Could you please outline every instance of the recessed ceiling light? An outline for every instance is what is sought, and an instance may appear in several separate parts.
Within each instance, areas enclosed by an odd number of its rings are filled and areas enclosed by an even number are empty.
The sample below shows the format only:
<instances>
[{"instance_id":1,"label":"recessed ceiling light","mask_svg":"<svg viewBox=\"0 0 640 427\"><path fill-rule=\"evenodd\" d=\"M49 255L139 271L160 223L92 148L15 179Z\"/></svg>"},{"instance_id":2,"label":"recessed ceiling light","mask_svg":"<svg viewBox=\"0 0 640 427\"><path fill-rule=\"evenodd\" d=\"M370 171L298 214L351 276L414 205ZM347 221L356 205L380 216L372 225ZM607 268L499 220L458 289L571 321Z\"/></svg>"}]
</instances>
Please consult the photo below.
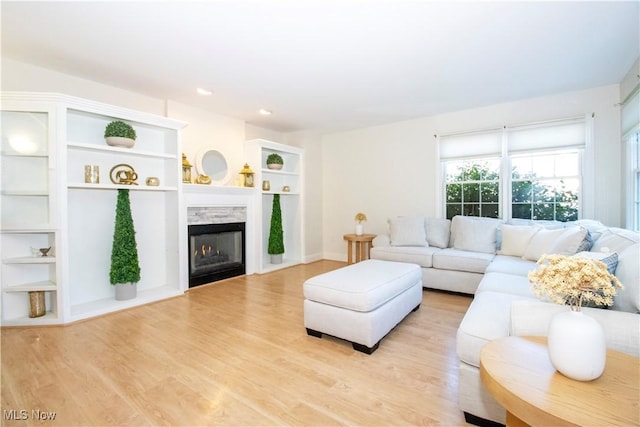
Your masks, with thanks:
<instances>
[{"instance_id":1,"label":"recessed ceiling light","mask_svg":"<svg viewBox=\"0 0 640 427\"><path fill-rule=\"evenodd\" d=\"M267 116L272 115L272 111L270 110L264 109L260 109L259 112L262 115Z\"/></svg>"},{"instance_id":2,"label":"recessed ceiling light","mask_svg":"<svg viewBox=\"0 0 640 427\"><path fill-rule=\"evenodd\" d=\"M207 96L212 94L213 92L209 90L201 88L197 88L197 93L201 95Z\"/></svg>"}]
</instances>

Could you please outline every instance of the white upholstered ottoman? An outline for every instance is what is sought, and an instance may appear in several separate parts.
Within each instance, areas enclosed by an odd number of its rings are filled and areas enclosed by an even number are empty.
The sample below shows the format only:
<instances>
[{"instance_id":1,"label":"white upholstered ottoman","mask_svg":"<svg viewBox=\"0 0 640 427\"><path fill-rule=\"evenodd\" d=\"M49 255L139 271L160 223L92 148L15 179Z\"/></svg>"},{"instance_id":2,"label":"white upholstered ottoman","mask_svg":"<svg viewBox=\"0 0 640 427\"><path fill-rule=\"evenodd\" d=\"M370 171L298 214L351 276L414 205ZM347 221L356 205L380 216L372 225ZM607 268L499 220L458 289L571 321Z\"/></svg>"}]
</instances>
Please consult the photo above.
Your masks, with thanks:
<instances>
[{"instance_id":1,"label":"white upholstered ottoman","mask_svg":"<svg viewBox=\"0 0 640 427\"><path fill-rule=\"evenodd\" d=\"M422 301L422 280L420 267L415 264L376 260L367 260L310 278L304 284L304 323L308 334L321 338L323 333L350 341L354 349L369 354L378 348L380 340L411 312L418 309Z\"/></svg>"}]
</instances>

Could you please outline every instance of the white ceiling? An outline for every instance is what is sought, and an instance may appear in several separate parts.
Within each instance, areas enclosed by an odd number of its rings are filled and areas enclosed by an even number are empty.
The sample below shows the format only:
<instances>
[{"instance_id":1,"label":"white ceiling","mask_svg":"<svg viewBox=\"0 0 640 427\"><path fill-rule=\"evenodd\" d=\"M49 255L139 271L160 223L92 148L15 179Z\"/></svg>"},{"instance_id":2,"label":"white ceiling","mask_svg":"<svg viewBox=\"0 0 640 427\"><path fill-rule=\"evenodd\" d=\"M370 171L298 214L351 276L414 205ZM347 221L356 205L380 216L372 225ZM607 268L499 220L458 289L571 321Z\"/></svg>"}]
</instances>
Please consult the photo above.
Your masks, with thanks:
<instances>
[{"instance_id":1,"label":"white ceiling","mask_svg":"<svg viewBox=\"0 0 640 427\"><path fill-rule=\"evenodd\" d=\"M177 100L278 131L311 130L329 131L351 129L531 97L619 83L640 53L640 2L557 2L356 0L226 1L58 2L1 2L2 26L2 55L158 98ZM194 92L198 86L213 90L213 96L203 97ZM258 115L259 108L274 110L269 118Z\"/></svg>"}]
</instances>

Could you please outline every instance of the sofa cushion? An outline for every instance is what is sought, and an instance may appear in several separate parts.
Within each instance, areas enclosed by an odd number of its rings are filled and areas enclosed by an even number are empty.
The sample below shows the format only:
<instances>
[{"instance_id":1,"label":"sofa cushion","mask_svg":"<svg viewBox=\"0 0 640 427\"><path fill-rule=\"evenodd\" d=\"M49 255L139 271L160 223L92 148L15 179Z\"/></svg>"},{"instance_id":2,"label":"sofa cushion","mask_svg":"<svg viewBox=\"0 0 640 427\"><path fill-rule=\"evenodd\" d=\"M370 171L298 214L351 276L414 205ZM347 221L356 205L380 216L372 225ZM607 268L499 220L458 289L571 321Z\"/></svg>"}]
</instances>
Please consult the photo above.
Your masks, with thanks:
<instances>
[{"instance_id":1,"label":"sofa cushion","mask_svg":"<svg viewBox=\"0 0 640 427\"><path fill-rule=\"evenodd\" d=\"M374 246L370 252L370 257L373 259L392 261L414 263L426 268L432 267L432 258L433 254L441 250L440 248L411 246Z\"/></svg>"},{"instance_id":2,"label":"sofa cushion","mask_svg":"<svg viewBox=\"0 0 640 427\"><path fill-rule=\"evenodd\" d=\"M521 257L523 256L532 237L539 231L539 227L531 226L519 226L504 224L500 224L501 238L501 249L496 253L503 255L508 255Z\"/></svg>"},{"instance_id":3,"label":"sofa cushion","mask_svg":"<svg viewBox=\"0 0 640 427\"><path fill-rule=\"evenodd\" d=\"M429 246L426 238L424 218L422 217L398 217L389 220L390 242L392 246Z\"/></svg>"},{"instance_id":4,"label":"sofa cushion","mask_svg":"<svg viewBox=\"0 0 640 427\"><path fill-rule=\"evenodd\" d=\"M613 253L595 252L587 251L583 251L576 254L578 256L586 258L603 262L607 267L607 269L610 274L615 274L617 268L618 262L618 254L614 252Z\"/></svg>"},{"instance_id":5,"label":"sofa cushion","mask_svg":"<svg viewBox=\"0 0 640 427\"><path fill-rule=\"evenodd\" d=\"M487 273L486 272L476 291L476 295L481 292L495 292L516 295L526 297L531 299L536 298L532 291L531 284L526 276L523 276L506 273L491 272L493 273Z\"/></svg>"},{"instance_id":6,"label":"sofa cushion","mask_svg":"<svg viewBox=\"0 0 640 427\"><path fill-rule=\"evenodd\" d=\"M425 221L426 238L430 246L433 246L439 248L447 248L449 243L450 235L450 229L451 221L448 219L426 218Z\"/></svg>"},{"instance_id":7,"label":"sofa cushion","mask_svg":"<svg viewBox=\"0 0 640 427\"><path fill-rule=\"evenodd\" d=\"M550 250L553 246L556 239L560 237L565 231L564 229L540 229L531 239L523 256L524 259L532 261L537 261L542 255L551 253Z\"/></svg>"},{"instance_id":8,"label":"sofa cushion","mask_svg":"<svg viewBox=\"0 0 640 427\"><path fill-rule=\"evenodd\" d=\"M639 264L640 254L640 244L635 244L618 254L618 265L616 269L616 276L625 289L618 289L617 294L614 298L613 309L623 311L635 313L640 313L640 268Z\"/></svg>"},{"instance_id":9,"label":"sofa cushion","mask_svg":"<svg viewBox=\"0 0 640 427\"><path fill-rule=\"evenodd\" d=\"M510 307L512 302L522 300L530 300L530 298L504 293L487 291L479 293L475 296L458 328L456 349L458 357L461 361L479 368L479 358L481 348L490 341L504 337L509 336L510 314Z\"/></svg>"},{"instance_id":10,"label":"sofa cushion","mask_svg":"<svg viewBox=\"0 0 640 427\"><path fill-rule=\"evenodd\" d=\"M477 273L484 273L487 267L491 262L495 255L486 253L456 250L458 249L446 248L438 251L433 254L433 267L438 269L462 271Z\"/></svg>"},{"instance_id":11,"label":"sofa cushion","mask_svg":"<svg viewBox=\"0 0 640 427\"><path fill-rule=\"evenodd\" d=\"M461 216L454 216L452 221L451 232L453 240L452 247L458 250L496 254L497 231L501 222L496 219Z\"/></svg>"},{"instance_id":12,"label":"sofa cushion","mask_svg":"<svg viewBox=\"0 0 640 427\"><path fill-rule=\"evenodd\" d=\"M587 233L587 229L580 227L571 227L564 230L562 234L555 240L549 250L549 253L554 254L569 256L576 254L584 241Z\"/></svg>"},{"instance_id":13,"label":"sofa cushion","mask_svg":"<svg viewBox=\"0 0 640 427\"><path fill-rule=\"evenodd\" d=\"M527 277L529 271L538 268L537 263L517 257L501 255L497 255L487 268L485 273L493 272L504 273Z\"/></svg>"},{"instance_id":14,"label":"sofa cushion","mask_svg":"<svg viewBox=\"0 0 640 427\"><path fill-rule=\"evenodd\" d=\"M591 250L595 252L616 252L620 255L624 249L636 243L638 243L640 235L638 233L628 230L616 228L610 228L605 231L602 234L595 242Z\"/></svg>"}]
</instances>

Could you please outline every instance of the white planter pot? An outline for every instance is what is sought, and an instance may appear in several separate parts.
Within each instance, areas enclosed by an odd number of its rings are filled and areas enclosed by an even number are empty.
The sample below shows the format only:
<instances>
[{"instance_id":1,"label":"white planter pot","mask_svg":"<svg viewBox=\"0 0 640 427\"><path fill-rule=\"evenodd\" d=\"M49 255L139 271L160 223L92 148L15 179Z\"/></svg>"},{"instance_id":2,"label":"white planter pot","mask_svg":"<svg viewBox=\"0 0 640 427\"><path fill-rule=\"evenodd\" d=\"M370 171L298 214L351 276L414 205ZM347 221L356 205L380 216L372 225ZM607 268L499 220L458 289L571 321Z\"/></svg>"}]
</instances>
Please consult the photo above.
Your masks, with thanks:
<instances>
[{"instance_id":1,"label":"white planter pot","mask_svg":"<svg viewBox=\"0 0 640 427\"><path fill-rule=\"evenodd\" d=\"M362 224L356 224L355 230L355 234L358 235L363 235L364 233L364 228Z\"/></svg>"},{"instance_id":2,"label":"white planter pot","mask_svg":"<svg viewBox=\"0 0 640 427\"><path fill-rule=\"evenodd\" d=\"M283 254L277 254L273 255L274 254L270 255L272 265L273 264L281 264L283 261Z\"/></svg>"},{"instance_id":3,"label":"white planter pot","mask_svg":"<svg viewBox=\"0 0 640 427\"><path fill-rule=\"evenodd\" d=\"M136 297L137 293L137 283L126 283L122 284L115 284L116 289L116 293L115 300L122 301L132 299Z\"/></svg>"},{"instance_id":4,"label":"white planter pot","mask_svg":"<svg viewBox=\"0 0 640 427\"><path fill-rule=\"evenodd\" d=\"M105 138L107 145L114 146L118 147L131 148L135 145L135 140L128 138L121 137L117 137L111 136L113 137L107 137Z\"/></svg>"},{"instance_id":5,"label":"white planter pot","mask_svg":"<svg viewBox=\"0 0 640 427\"><path fill-rule=\"evenodd\" d=\"M606 342L603 329L599 322L581 312L569 311L556 314L551 321L548 334L548 346L550 358L553 365L559 372L570 378L581 381L589 381L600 377L604 370L606 358Z\"/></svg>"}]
</instances>

